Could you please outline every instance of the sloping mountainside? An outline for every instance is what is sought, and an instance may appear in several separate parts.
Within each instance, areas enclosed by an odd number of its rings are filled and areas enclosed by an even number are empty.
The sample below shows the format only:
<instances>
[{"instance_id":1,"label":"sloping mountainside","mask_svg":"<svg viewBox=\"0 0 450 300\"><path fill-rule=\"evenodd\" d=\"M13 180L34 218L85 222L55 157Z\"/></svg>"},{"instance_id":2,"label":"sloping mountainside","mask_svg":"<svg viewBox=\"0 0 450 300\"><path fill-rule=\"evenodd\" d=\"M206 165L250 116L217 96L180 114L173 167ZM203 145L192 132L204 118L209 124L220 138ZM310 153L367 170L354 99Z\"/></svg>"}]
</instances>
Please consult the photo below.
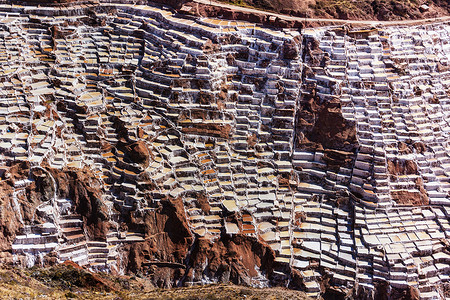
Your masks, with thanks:
<instances>
[{"instance_id":1,"label":"sloping mountainside","mask_svg":"<svg viewBox=\"0 0 450 300\"><path fill-rule=\"evenodd\" d=\"M32 3L0 4L0 263L27 270L37 280L51 281L60 263L84 267L80 283L97 278L86 270L117 276L136 276L155 288L201 286L220 283L254 287L281 287L303 291L310 297L377 299L443 299L449 296L450 244L450 115L450 24L444 22L412 27L360 28L336 27L295 30L267 28L242 21L194 17L169 8L122 1L109 1L49 7Z\"/></svg>"},{"instance_id":2,"label":"sloping mountainside","mask_svg":"<svg viewBox=\"0 0 450 300\"><path fill-rule=\"evenodd\" d=\"M446 0L365 0L358 1L348 0L231 0L233 1L222 0L224 2L241 6L245 6L287 14L300 17L311 17L330 18L360 20L380 20L384 21L405 20L427 18L450 15L450 2Z\"/></svg>"},{"instance_id":3,"label":"sloping mountainside","mask_svg":"<svg viewBox=\"0 0 450 300\"><path fill-rule=\"evenodd\" d=\"M133 276L122 276L103 273L93 273L71 262L67 262L57 266L45 268L34 268L23 270L16 268L9 268L0 270L0 299L7 299L112 299L152 299L156 300L179 299L197 299L201 300L216 299L226 300L231 299L266 299L273 300L277 299L286 300L293 299L297 300L308 299L303 293L282 288L271 288L261 289L232 285L217 284L213 285L205 285L201 287L183 287L171 289L164 289L156 288L145 278Z\"/></svg>"}]
</instances>

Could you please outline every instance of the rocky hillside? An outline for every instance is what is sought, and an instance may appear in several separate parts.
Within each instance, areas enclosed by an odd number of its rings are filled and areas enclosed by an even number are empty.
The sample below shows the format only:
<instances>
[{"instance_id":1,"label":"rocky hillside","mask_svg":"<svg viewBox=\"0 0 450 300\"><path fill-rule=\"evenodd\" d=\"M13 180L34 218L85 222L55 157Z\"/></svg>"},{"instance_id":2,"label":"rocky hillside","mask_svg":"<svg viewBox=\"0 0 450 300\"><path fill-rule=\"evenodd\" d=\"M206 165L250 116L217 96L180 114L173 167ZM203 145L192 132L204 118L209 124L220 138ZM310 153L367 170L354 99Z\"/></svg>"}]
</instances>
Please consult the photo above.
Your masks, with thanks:
<instances>
[{"instance_id":1,"label":"rocky hillside","mask_svg":"<svg viewBox=\"0 0 450 300\"><path fill-rule=\"evenodd\" d=\"M443 299L449 292L450 144L450 53L449 48L450 24L444 22L420 26L375 28L321 27L301 30L269 28L242 21L195 17L195 7L175 9L156 5L138 5L124 0L54 6L0 4L0 263L19 268L40 268L35 275L45 281L74 275L73 270L67 274L56 267L62 263L96 272L145 278L146 284L161 288L199 286L220 283L254 287L281 287L304 291L310 297L403 298ZM81 269L75 272L77 284L84 285L86 281L103 284L104 280Z\"/></svg>"},{"instance_id":2,"label":"rocky hillside","mask_svg":"<svg viewBox=\"0 0 450 300\"><path fill-rule=\"evenodd\" d=\"M279 0L236 0L230 1L224 0L224 2L242 6L254 7L259 9L268 10L300 17L313 17L342 19L359 20L380 20L384 21L405 20L427 18L431 18L448 15L450 12L450 2L443 0L408 0L404 1L394 0L389 1L385 0L365 0L359 1L343 0L287 0L283 1Z\"/></svg>"},{"instance_id":3,"label":"rocky hillside","mask_svg":"<svg viewBox=\"0 0 450 300\"><path fill-rule=\"evenodd\" d=\"M255 299L280 299L284 300L293 299L299 300L308 298L303 293L282 288L272 288L260 289L240 286L219 284L215 285L207 285L200 287L191 287L167 289L155 288L145 277L112 275L103 273L93 273L71 262L67 262L61 265L45 268L34 268L26 270L14 268L1 269L0 274L0 298L5 299L93 299L153 299L157 300L172 299Z\"/></svg>"}]
</instances>

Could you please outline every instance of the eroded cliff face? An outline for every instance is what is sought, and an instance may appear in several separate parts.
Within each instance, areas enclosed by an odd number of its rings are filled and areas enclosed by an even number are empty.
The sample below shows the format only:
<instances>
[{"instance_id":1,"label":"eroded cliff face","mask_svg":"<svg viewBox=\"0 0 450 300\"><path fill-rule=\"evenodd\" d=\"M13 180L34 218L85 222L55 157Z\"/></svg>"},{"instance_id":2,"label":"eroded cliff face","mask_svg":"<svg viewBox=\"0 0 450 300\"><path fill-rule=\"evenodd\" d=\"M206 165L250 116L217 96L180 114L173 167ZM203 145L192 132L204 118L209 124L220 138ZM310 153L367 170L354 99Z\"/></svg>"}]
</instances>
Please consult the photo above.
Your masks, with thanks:
<instances>
[{"instance_id":1,"label":"eroded cliff face","mask_svg":"<svg viewBox=\"0 0 450 300\"><path fill-rule=\"evenodd\" d=\"M21 178L22 172L26 172L27 164L23 162L23 164L13 166L5 170L0 181L0 188L1 192L0 197L1 204L0 221L0 248L2 260L7 262L12 263L11 250L11 245L17 235L25 224L29 224L35 219L35 209L40 203L39 199L25 195L17 195L14 186L14 178Z\"/></svg>"},{"instance_id":2,"label":"eroded cliff face","mask_svg":"<svg viewBox=\"0 0 450 300\"><path fill-rule=\"evenodd\" d=\"M255 238L242 235L221 235L219 239L213 241L207 238L196 237L191 231L185 217L182 199L168 199L160 202L160 207L151 212L147 211L143 216L130 215L130 219L123 224L130 229L134 227L144 227L145 241L123 246L125 268L130 272L148 276L155 286L166 288L176 287L188 283L212 283L223 282L250 286L255 285L254 279L260 280L266 276L271 276L275 258L275 253L266 243Z\"/></svg>"},{"instance_id":3,"label":"eroded cliff face","mask_svg":"<svg viewBox=\"0 0 450 300\"><path fill-rule=\"evenodd\" d=\"M17 163L6 169L2 177L3 217L1 225L3 229L2 249L4 261L12 262L11 246L15 241L17 236L25 233L25 237L42 224L55 224L59 222L61 212L81 216L88 238L105 240L108 229L108 214L100 200L102 195L102 187L89 169L58 170L48 167L32 167L27 163ZM43 255L49 254L47 258L41 259L40 264L51 264L56 263L55 254L47 249L42 251ZM48 211L52 206L56 206L57 199L70 199L70 204L58 211ZM15 257L16 260L26 260L26 257ZM55 239L61 238L65 235L60 233Z\"/></svg>"},{"instance_id":4,"label":"eroded cliff face","mask_svg":"<svg viewBox=\"0 0 450 300\"><path fill-rule=\"evenodd\" d=\"M249 237L244 235L235 235L231 236L223 235L216 241L212 241L203 238L197 239L191 251L188 262L187 277L190 281L195 282L210 281L231 283L250 286L255 284L254 279L258 280L267 276L271 276L274 266L275 254L271 248L263 242L253 237Z\"/></svg>"},{"instance_id":5,"label":"eroded cliff face","mask_svg":"<svg viewBox=\"0 0 450 300\"><path fill-rule=\"evenodd\" d=\"M340 103L337 98L323 103L319 98L312 95L307 95L303 100L300 108L297 114L297 123L296 134L298 148L312 151L319 150L325 153L324 158L331 169L337 169L341 166L346 167L351 167L356 157L356 151L358 148L358 142L356 136L356 125L353 123L343 118L340 107ZM313 98L306 100L311 97Z\"/></svg>"},{"instance_id":6,"label":"eroded cliff face","mask_svg":"<svg viewBox=\"0 0 450 300\"><path fill-rule=\"evenodd\" d=\"M145 236L145 242L126 245L124 249L128 254L125 263L126 269L132 272L141 272L152 277L155 284L165 287L171 286L180 280L183 275L184 263L194 238L189 228L185 215L181 199L165 199L159 203L159 206L152 211L147 211L140 215L135 212L130 212L129 219L124 222L123 226L127 226L130 230L134 227L143 229Z\"/></svg>"},{"instance_id":7,"label":"eroded cliff face","mask_svg":"<svg viewBox=\"0 0 450 300\"><path fill-rule=\"evenodd\" d=\"M73 213L80 215L83 221L83 227L87 232L87 238L95 240L106 240L106 235L109 229L109 213L105 205L101 200L103 195L103 186L90 169L86 168L82 169L71 169L62 171L48 168L48 172L55 178L57 186L57 197L70 199L72 203L72 209Z\"/></svg>"},{"instance_id":8,"label":"eroded cliff face","mask_svg":"<svg viewBox=\"0 0 450 300\"><path fill-rule=\"evenodd\" d=\"M335 81L330 81L326 87L330 94L325 98L319 94L322 92L318 89L316 80L312 80L317 74L325 76L327 63L330 59L329 54L321 50L318 46L317 40L311 39L304 39L303 44L305 46L302 56L306 63L303 71L304 89L296 115L296 133L295 140L296 146L300 149L311 151L323 151L324 155L323 159L327 164L329 169L338 171L340 167L352 168L356 157L356 152L359 147L357 139L357 132L356 123L349 120L343 117L341 109L341 102L338 95L341 93L339 83Z\"/></svg>"}]
</instances>

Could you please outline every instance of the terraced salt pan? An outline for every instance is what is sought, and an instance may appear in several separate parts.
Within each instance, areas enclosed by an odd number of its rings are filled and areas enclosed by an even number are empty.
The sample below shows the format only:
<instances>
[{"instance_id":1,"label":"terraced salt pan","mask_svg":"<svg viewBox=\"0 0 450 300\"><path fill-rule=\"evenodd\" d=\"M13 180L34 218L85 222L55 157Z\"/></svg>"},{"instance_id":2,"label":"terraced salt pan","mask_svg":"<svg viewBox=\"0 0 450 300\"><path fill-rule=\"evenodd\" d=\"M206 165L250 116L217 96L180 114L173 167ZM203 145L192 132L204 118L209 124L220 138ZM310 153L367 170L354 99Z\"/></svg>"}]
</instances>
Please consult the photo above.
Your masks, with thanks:
<instances>
[{"instance_id":1,"label":"terraced salt pan","mask_svg":"<svg viewBox=\"0 0 450 300\"><path fill-rule=\"evenodd\" d=\"M186 20L173 15L170 11L148 6L101 4L117 8L117 16L106 16L106 25L97 27L68 27L73 33L52 41L48 26L61 23L66 17L47 17L38 25L31 22L32 14L50 14L45 8L15 8L22 13L20 19L13 13L7 20L8 31L1 32L0 53L4 60L0 116L2 139L0 158L5 166L25 159L37 166L47 160L52 168L88 166L94 170L106 188L105 203L115 203L124 212L135 209L154 210L158 200L168 196L182 197L193 234L215 239L223 232L247 234L261 238L276 252L278 262L300 269L305 275L306 290L315 296L320 292L318 265L331 274L333 284L342 287L361 285L373 290L376 280L387 280L393 287L417 286L423 298L439 297L439 283L448 282L448 261L441 240L449 238L449 102L450 74L445 70L450 58L447 43L450 25L439 24L408 28L388 28L366 33L355 32L343 35L328 27L303 31L301 37L307 42L317 38L321 50L328 53L330 60L310 78L302 77L302 69L312 63L300 55L294 60L283 60L283 45L299 35L298 31L281 31L221 20ZM355 122L360 146L353 167L329 171L321 151L308 152L294 148L295 118L303 94L312 92L306 86L311 83L321 100L328 101L331 95L339 97L343 117ZM144 232L122 232L113 227L105 242L86 241L78 216L61 212L58 217L62 227L49 235L43 235L49 224L25 229L13 245L14 254L27 256L32 263L45 252L56 249L60 260L72 259L100 270L120 269L120 261L115 261L120 244L144 240ZM119 137L112 125L114 116L121 119L131 140L144 141L153 156L145 168L124 159L124 154L116 149L109 153L100 153L103 141L115 146ZM421 179L431 204L422 207L398 206L392 199L392 191L418 191L417 178ZM417 174L394 176L388 174L387 160L413 160L418 167ZM201 48L206 41L232 35L237 37L240 43L224 45L216 52ZM47 95L65 104L67 112L50 104L56 113L46 117L34 117L35 112L48 110ZM427 145L423 152L401 153L397 143L410 141ZM198 195L205 195L210 206L209 213L197 208ZM222 216L235 211L240 219L238 223L225 222ZM230 66L226 58L240 51L248 52L248 57L237 58ZM336 198L345 199L352 205L341 207L336 204ZM292 174L287 185L277 179L284 174ZM139 174L149 174L149 182L138 182ZM199 94L211 95L210 101L198 101ZM156 190L146 190L142 184L156 185ZM124 71L124 67L134 69L132 77ZM188 87L180 86L180 79L190 83ZM227 88L226 96L220 95L222 86ZM255 146L248 143L251 136L255 137ZM62 82L58 87L53 84L56 78ZM10 7L1 7L8 16ZM302 42L296 46L302 54ZM229 135L222 135L229 125ZM222 104L214 101L223 96Z\"/></svg>"}]
</instances>

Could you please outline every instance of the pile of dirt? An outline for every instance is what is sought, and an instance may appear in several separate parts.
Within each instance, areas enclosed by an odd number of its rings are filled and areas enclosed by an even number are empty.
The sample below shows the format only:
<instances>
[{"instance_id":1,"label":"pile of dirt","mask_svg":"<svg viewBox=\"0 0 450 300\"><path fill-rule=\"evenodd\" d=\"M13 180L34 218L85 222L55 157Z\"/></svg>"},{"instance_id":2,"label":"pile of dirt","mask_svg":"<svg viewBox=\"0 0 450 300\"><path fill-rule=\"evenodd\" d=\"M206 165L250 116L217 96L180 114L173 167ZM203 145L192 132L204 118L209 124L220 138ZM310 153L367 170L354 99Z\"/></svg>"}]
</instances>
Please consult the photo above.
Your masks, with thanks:
<instances>
[{"instance_id":1,"label":"pile of dirt","mask_svg":"<svg viewBox=\"0 0 450 300\"><path fill-rule=\"evenodd\" d=\"M219 138L229 139L231 135L232 131L232 126L229 124L225 124L203 123L185 123L181 130L185 134L192 134L204 136L221 137Z\"/></svg>"},{"instance_id":2,"label":"pile of dirt","mask_svg":"<svg viewBox=\"0 0 450 300\"><path fill-rule=\"evenodd\" d=\"M102 189L102 185L89 168L81 169L67 169L61 170L48 167L42 168L31 168L29 163L19 163L13 165L6 170L0 179L0 185L2 192L0 195L0 200L3 204L3 209L0 215L0 228L3 227L0 231L0 248L2 244L7 249L11 248L10 242L13 241L16 235L24 225L38 224L42 222L38 213L36 215L36 208L41 204L53 199L56 190L57 197L65 199L71 199L73 204L73 213L77 213L83 217L84 223L91 238L104 240L108 229L106 209L101 201ZM24 192L17 194L17 204L13 203L12 193L16 182L19 182L25 179L31 179L24 189ZM1 243L1 232L9 243ZM18 220L22 217L22 221Z\"/></svg>"},{"instance_id":3,"label":"pile of dirt","mask_svg":"<svg viewBox=\"0 0 450 300\"><path fill-rule=\"evenodd\" d=\"M86 230L92 239L105 240L109 227L106 210L101 201L102 187L98 180L90 169L71 169L61 170L49 168L31 168L29 163L16 163L5 171L0 179L0 203L2 207L0 214L0 260L7 263L12 262L11 247L16 235L20 233L24 226L43 223L44 221L37 211L37 207L45 202L52 200L56 192L58 197L72 200L73 206L73 212L82 216ZM13 197L14 185L25 179L32 179L24 188L22 192L18 193Z\"/></svg>"},{"instance_id":4,"label":"pile of dirt","mask_svg":"<svg viewBox=\"0 0 450 300\"><path fill-rule=\"evenodd\" d=\"M148 166L149 162L151 158L151 152L148 148L145 142L140 140L141 141L126 143L119 142L117 145L117 148L123 151L127 159L132 162L140 165L144 167Z\"/></svg>"},{"instance_id":5,"label":"pile of dirt","mask_svg":"<svg viewBox=\"0 0 450 300\"><path fill-rule=\"evenodd\" d=\"M429 200L427 195L417 191L397 190L399 191L392 191L391 194L392 199L396 202L401 205L409 205L418 206L427 205L429 204Z\"/></svg>"},{"instance_id":6,"label":"pile of dirt","mask_svg":"<svg viewBox=\"0 0 450 300\"><path fill-rule=\"evenodd\" d=\"M12 262L12 257L10 252L11 248L11 244L23 226L20 219L19 214L12 199L12 195L14 190L12 182L2 179L0 182L0 205L2 209L0 211L0 260L6 262ZM24 211L29 211L35 209L38 204L31 203L25 207ZM26 213L25 220L29 221L30 219ZM22 214L23 210L19 208Z\"/></svg>"},{"instance_id":7,"label":"pile of dirt","mask_svg":"<svg viewBox=\"0 0 450 300\"><path fill-rule=\"evenodd\" d=\"M354 151L357 146L356 129L355 123L343 118L339 101L336 98L334 102L329 101L318 105L315 111L315 122L311 131L306 131L306 138L310 141L321 144L324 149L332 149L346 151Z\"/></svg>"}]
</instances>

